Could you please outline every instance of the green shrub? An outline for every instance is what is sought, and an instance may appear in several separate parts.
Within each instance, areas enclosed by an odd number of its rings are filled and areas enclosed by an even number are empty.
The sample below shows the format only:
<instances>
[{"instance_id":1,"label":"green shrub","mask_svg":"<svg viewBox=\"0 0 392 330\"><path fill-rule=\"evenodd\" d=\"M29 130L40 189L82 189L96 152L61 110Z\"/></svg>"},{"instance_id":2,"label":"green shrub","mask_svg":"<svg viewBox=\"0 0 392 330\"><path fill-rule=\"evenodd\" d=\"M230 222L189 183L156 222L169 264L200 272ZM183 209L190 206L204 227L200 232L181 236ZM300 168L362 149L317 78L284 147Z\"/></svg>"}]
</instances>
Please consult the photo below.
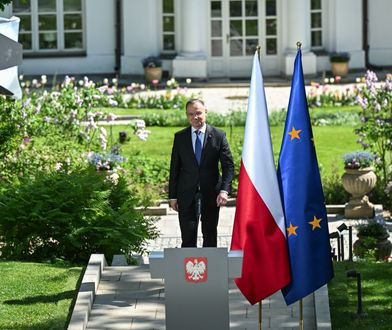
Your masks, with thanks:
<instances>
[{"instance_id":1,"label":"green shrub","mask_svg":"<svg viewBox=\"0 0 392 330\"><path fill-rule=\"evenodd\" d=\"M368 195L370 200L374 203L378 204L382 204L384 209L391 210L392 210L392 204L391 191L386 190L383 185L382 182L377 182L376 186L374 188Z\"/></svg>"},{"instance_id":2,"label":"green shrub","mask_svg":"<svg viewBox=\"0 0 392 330\"><path fill-rule=\"evenodd\" d=\"M350 58L350 54L346 52L335 52L330 54L330 62L339 63L344 63L349 62Z\"/></svg>"},{"instance_id":3,"label":"green shrub","mask_svg":"<svg viewBox=\"0 0 392 330\"><path fill-rule=\"evenodd\" d=\"M65 139L60 135L50 135L45 137L31 138L27 139L20 144L16 146L5 155L0 163L0 181L9 181L7 182L18 181L18 177L24 177L28 176L33 177L37 171L52 171L57 168L68 169L81 163L85 162L82 146L75 141ZM7 146L11 145L8 142Z\"/></svg>"},{"instance_id":4,"label":"green shrub","mask_svg":"<svg viewBox=\"0 0 392 330\"><path fill-rule=\"evenodd\" d=\"M365 84L359 88L358 102L362 108L360 125L355 131L359 138L357 141L365 149L369 149L372 153L376 154L376 172L381 188L389 201L388 205L391 205L392 195L392 136L392 74L387 74L384 82L379 82L377 75L371 71L367 71L365 78Z\"/></svg>"},{"instance_id":5,"label":"green shrub","mask_svg":"<svg viewBox=\"0 0 392 330\"><path fill-rule=\"evenodd\" d=\"M331 175L327 176L322 176L322 182L325 201L326 204L345 204L349 199L349 195L343 187L340 175L336 164L331 163Z\"/></svg>"},{"instance_id":6,"label":"green shrub","mask_svg":"<svg viewBox=\"0 0 392 330\"><path fill-rule=\"evenodd\" d=\"M353 126L357 125L360 121L360 117L358 112L354 111L345 111L333 112L329 110L319 109L310 110L310 115L311 121L313 126L343 126L341 125L349 126ZM286 118L287 113L285 109L281 109L280 111L276 111L272 112L269 116L269 121L271 126L277 126L284 125Z\"/></svg>"},{"instance_id":7,"label":"green shrub","mask_svg":"<svg viewBox=\"0 0 392 330\"><path fill-rule=\"evenodd\" d=\"M313 126L343 126L341 125L349 126L353 126L357 125L360 121L360 117L358 113L353 111L335 112L320 111L320 109L316 109L318 110L311 111L311 120Z\"/></svg>"},{"instance_id":8,"label":"green shrub","mask_svg":"<svg viewBox=\"0 0 392 330\"><path fill-rule=\"evenodd\" d=\"M282 109L278 111L275 111L269 114L269 120L270 126L283 126L285 122L287 113L286 109Z\"/></svg>"},{"instance_id":9,"label":"green shrub","mask_svg":"<svg viewBox=\"0 0 392 330\"><path fill-rule=\"evenodd\" d=\"M158 112L160 113L155 112L149 113L145 113L142 117L146 124L146 126L157 126L164 127L187 126L188 122L186 117L185 112L179 111L176 113L167 113L164 111Z\"/></svg>"},{"instance_id":10,"label":"green shrub","mask_svg":"<svg viewBox=\"0 0 392 330\"><path fill-rule=\"evenodd\" d=\"M358 240L354 242L353 249L355 255L366 260L375 260L379 261L381 260L388 261L392 248L392 243L387 240L389 236L388 231L384 225L375 221L370 221L366 224L358 225L358 233L357 231Z\"/></svg>"},{"instance_id":11,"label":"green shrub","mask_svg":"<svg viewBox=\"0 0 392 330\"><path fill-rule=\"evenodd\" d=\"M146 239L154 238L156 234L152 219L143 217L143 214L135 209L138 204L123 176L116 176L108 177L106 172L98 172L93 168L75 170L70 173L63 171L37 173L35 179L21 177L19 185L10 185L5 187L0 199L0 235L4 244L0 248L1 258L14 259L44 260L55 258L61 258L71 261L87 261L91 253L104 253L109 260L115 253L123 253L128 254L132 251L141 252Z\"/></svg>"},{"instance_id":12,"label":"green shrub","mask_svg":"<svg viewBox=\"0 0 392 330\"><path fill-rule=\"evenodd\" d=\"M171 112L169 113L164 111L158 112L160 113L154 112L149 113L147 112L141 116L144 121L145 121L147 126L175 127L184 127L189 125L185 112L186 111L179 111L175 113ZM215 126L221 127L236 126L244 126L246 119L246 112L235 111L228 114L221 114L210 112L208 114L208 124Z\"/></svg>"},{"instance_id":13,"label":"green shrub","mask_svg":"<svg viewBox=\"0 0 392 330\"><path fill-rule=\"evenodd\" d=\"M139 152L130 157L126 165L127 173L133 184L138 187L138 193L140 198L144 200L146 204L153 199L157 200L158 198L167 197L169 176L169 160L164 161L150 157Z\"/></svg>"},{"instance_id":14,"label":"green shrub","mask_svg":"<svg viewBox=\"0 0 392 330\"><path fill-rule=\"evenodd\" d=\"M10 99L5 99L2 97L0 97L0 109L1 107L0 116L0 158L3 159L7 153L13 150L17 146L18 138L23 138L23 132L16 128L19 123L19 115L15 112L14 102L11 102Z\"/></svg>"},{"instance_id":15,"label":"green shrub","mask_svg":"<svg viewBox=\"0 0 392 330\"><path fill-rule=\"evenodd\" d=\"M358 226L358 235L364 236L368 236L376 238L384 237L388 235L388 230L381 224L375 221L370 221L369 223L362 225Z\"/></svg>"}]
</instances>

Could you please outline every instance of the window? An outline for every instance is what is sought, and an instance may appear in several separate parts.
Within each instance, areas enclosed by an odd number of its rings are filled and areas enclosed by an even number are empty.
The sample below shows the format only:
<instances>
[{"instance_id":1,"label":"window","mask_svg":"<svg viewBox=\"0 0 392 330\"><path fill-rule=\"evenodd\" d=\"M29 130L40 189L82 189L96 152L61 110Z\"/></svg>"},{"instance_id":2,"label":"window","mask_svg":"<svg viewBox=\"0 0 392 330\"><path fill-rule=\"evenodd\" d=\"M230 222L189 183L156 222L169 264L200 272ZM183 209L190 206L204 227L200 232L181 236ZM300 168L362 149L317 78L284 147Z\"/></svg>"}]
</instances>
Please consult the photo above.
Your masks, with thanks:
<instances>
[{"instance_id":1,"label":"window","mask_svg":"<svg viewBox=\"0 0 392 330\"><path fill-rule=\"evenodd\" d=\"M219 57L223 56L223 20L222 1L210 1L211 27L211 56L215 57Z\"/></svg>"},{"instance_id":2,"label":"window","mask_svg":"<svg viewBox=\"0 0 392 330\"><path fill-rule=\"evenodd\" d=\"M311 18L311 47L315 49L320 48L321 48L323 44L322 35L322 7L321 0L311 0L311 12L310 10Z\"/></svg>"},{"instance_id":3,"label":"window","mask_svg":"<svg viewBox=\"0 0 392 330\"><path fill-rule=\"evenodd\" d=\"M258 31L259 27L258 14L258 0L230 0L229 5L229 35L230 39L229 50L230 57L245 56L252 56L254 53L258 43Z\"/></svg>"},{"instance_id":4,"label":"window","mask_svg":"<svg viewBox=\"0 0 392 330\"><path fill-rule=\"evenodd\" d=\"M277 55L277 7L276 0L266 0L265 7L266 10L265 15L266 16L265 23L266 48L266 55Z\"/></svg>"},{"instance_id":5,"label":"window","mask_svg":"<svg viewBox=\"0 0 392 330\"><path fill-rule=\"evenodd\" d=\"M84 49L83 16L83 5L82 0L14 0L12 3L13 13L21 18L20 31L20 41L23 45L25 52L66 52L79 51Z\"/></svg>"},{"instance_id":6,"label":"window","mask_svg":"<svg viewBox=\"0 0 392 330\"><path fill-rule=\"evenodd\" d=\"M162 0L162 9L163 7L162 14L162 45L163 51L168 53L175 52L176 47L175 46L175 19L174 4L174 0Z\"/></svg>"}]
</instances>

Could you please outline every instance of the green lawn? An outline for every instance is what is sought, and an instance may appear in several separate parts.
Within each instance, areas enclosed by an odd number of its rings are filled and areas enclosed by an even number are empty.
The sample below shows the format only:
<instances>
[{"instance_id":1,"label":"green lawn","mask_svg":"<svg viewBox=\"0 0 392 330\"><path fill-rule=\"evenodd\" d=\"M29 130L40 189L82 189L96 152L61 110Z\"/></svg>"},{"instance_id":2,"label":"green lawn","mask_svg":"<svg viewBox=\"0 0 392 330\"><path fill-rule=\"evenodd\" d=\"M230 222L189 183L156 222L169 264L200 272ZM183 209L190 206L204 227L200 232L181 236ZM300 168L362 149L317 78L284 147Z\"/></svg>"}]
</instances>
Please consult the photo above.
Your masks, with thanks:
<instances>
[{"instance_id":1,"label":"green lawn","mask_svg":"<svg viewBox=\"0 0 392 330\"><path fill-rule=\"evenodd\" d=\"M348 330L368 329L386 330L392 328L392 287L391 283L392 275L392 263L358 263L340 262L335 264L335 278L328 284L332 324L332 328L337 330L341 329ZM363 310L367 313L367 317L358 318L356 314L357 312L357 290L355 278L347 278L346 270L354 269L360 272L362 277L363 301Z\"/></svg>"},{"instance_id":2,"label":"green lawn","mask_svg":"<svg viewBox=\"0 0 392 330\"><path fill-rule=\"evenodd\" d=\"M82 271L82 267L71 267L60 265L19 262L8 262L0 261L0 329L30 329L34 330L51 329L65 329L78 286L78 282L81 277Z\"/></svg>"},{"instance_id":3,"label":"green lawn","mask_svg":"<svg viewBox=\"0 0 392 330\"><path fill-rule=\"evenodd\" d=\"M344 153L360 149L356 142L356 135L354 134L352 126L321 126L313 128L318 159L323 168L326 173L330 173L332 163L336 163L340 171L343 172L343 167L342 156ZM140 151L155 158L165 160L169 159L173 140L174 133L183 128L179 127L147 127L152 132L147 141L142 141L132 134L133 130L132 126L113 126L113 135L114 139L118 139L118 131L128 131L131 137L130 141L122 145L122 154L129 157L134 151ZM271 127L271 131L274 153L276 160L278 156L282 139L283 126ZM244 132L244 127L234 127L231 135L229 127L221 127L226 131L229 141L232 146L238 141L242 140Z\"/></svg>"}]
</instances>

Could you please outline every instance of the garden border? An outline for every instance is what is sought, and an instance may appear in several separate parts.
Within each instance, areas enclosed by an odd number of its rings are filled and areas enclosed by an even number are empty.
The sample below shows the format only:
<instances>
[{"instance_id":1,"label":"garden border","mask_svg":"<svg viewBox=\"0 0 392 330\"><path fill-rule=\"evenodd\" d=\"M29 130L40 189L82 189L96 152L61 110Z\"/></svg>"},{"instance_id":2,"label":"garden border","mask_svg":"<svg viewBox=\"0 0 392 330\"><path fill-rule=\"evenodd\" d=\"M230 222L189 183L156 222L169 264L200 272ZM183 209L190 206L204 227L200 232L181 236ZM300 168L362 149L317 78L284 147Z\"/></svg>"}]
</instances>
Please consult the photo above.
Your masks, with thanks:
<instances>
[{"instance_id":1,"label":"garden border","mask_svg":"<svg viewBox=\"0 0 392 330\"><path fill-rule=\"evenodd\" d=\"M316 323L316 329L332 329L331 325L331 321L329 301L329 297L328 288L327 284L326 284L314 292L315 315Z\"/></svg>"},{"instance_id":2,"label":"garden border","mask_svg":"<svg viewBox=\"0 0 392 330\"><path fill-rule=\"evenodd\" d=\"M107 262L103 254L92 254L90 258L81 283L72 315L68 328L68 330L82 330L86 329L89 317L93 304L100 280L103 269L107 266Z\"/></svg>"}]
</instances>

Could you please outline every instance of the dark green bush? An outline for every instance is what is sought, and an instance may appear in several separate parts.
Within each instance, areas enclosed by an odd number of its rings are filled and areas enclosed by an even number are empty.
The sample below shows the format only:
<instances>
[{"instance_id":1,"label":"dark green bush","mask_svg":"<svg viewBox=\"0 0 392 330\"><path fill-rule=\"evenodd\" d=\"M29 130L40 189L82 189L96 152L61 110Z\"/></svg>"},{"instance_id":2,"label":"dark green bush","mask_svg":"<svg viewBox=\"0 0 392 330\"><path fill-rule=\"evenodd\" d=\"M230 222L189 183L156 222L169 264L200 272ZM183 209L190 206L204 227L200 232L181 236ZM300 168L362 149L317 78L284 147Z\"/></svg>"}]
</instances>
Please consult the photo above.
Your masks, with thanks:
<instances>
[{"instance_id":1,"label":"dark green bush","mask_svg":"<svg viewBox=\"0 0 392 330\"><path fill-rule=\"evenodd\" d=\"M344 204L348 201L350 196L345 190L342 184L341 176L339 173L338 167L335 163L331 163L331 176L322 176L322 182L325 201L326 204Z\"/></svg>"},{"instance_id":2,"label":"dark green bush","mask_svg":"<svg viewBox=\"0 0 392 330\"><path fill-rule=\"evenodd\" d=\"M317 108L317 110L310 111L310 115L313 126L327 126L356 125L360 122L359 113L354 111L333 112ZM187 126L188 122L184 111L172 112L167 112L163 110L158 113L154 112L143 114L142 118L146 123L147 126L160 126L164 127ZM222 114L211 112L208 113L207 122L211 125L221 127L227 127L231 126L235 127L240 126L245 126L246 118L246 112L240 111L234 111L228 114ZM284 125L286 118L287 112L284 108L278 111L274 111L269 114L269 120L270 126L279 126Z\"/></svg>"},{"instance_id":3,"label":"dark green bush","mask_svg":"<svg viewBox=\"0 0 392 330\"><path fill-rule=\"evenodd\" d=\"M347 52L335 52L330 54L330 62L340 63L344 63L349 62L350 58L350 54Z\"/></svg>"},{"instance_id":4,"label":"dark green bush","mask_svg":"<svg viewBox=\"0 0 392 330\"><path fill-rule=\"evenodd\" d=\"M370 221L369 223L362 225L358 226L358 235L365 236L369 236L375 238L385 237L388 233L388 232L384 225L381 224L375 221Z\"/></svg>"},{"instance_id":5,"label":"dark green bush","mask_svg":"<svg viewBox=\"0 0 392 330\"><path fill-rule=\"evenodd\" d=\"M378 204L382 204L384 209L391 210L392 210L392 201L390 193L386 193L385 188L385 183L378 179L381 177L381 174L377 174L378 180L378 181L374 189L368 194L369 198L373 203Z\"/></svg>"},{"instance_id":6,"label":"dark green bush","mask_svg":"<svg viewBox=\"0 0 392 330\"><path fill-rule=\"evenodd\" d=\"M310 111L310 115L311 121L313 126L335 126L348 125L353 126L357 125L360 121L360 117L358 111L349 111L333 112L325 110L319 108ZM284 125L286 118L287 113L285 109L281 109L280 111L275 111L269 114L269 121L271 126L277 126Z\"/></svg>"},{"instance_id":7,"label":"dark green bush","mask_svg":"<svg viewBox=\"0 0 392 330\"><path fill-rule=\"evenodd\" d=\"M285 123L287 112L285 109L282 109L278 111L275 111L269 114L269 122L270 126L280 126L285 124Z\"/></svg>"},{"instance_id":8,"label":"dark green bush","mask_svg":"<svg viewBox=\"0 0 392 330\"><path fill-rule=\"evenodd\" d=\"M179 111L176 113L168 113L164 111L160 111L158 114L157 112L145 113L142 117L142 118L145 122L147 127L150 126L173 127L176 126L187 126L188 122L184 111Z\"/></svg>"},{"instance_id":9,"label":"dark green bush","mask_svg":"<svg viewBox=\"0 0 392 330\"><path fill-rule=\"evenodd\" d=\"M164 199L167 195L168 190L169 172L170 165L168 160L161 160L150 157L141 153L137 153L130 157L126 165L128 175L133 184L141 190L137 193L141 196L146 196L149 200L153 199L157 200L163 197Z\"/></svg>"},{"instance_id":10,"label":"dark green bush","mask_svg":"<svg viewBox=\"0 0 392 330\"><path fill-rule=\"evenodd\" d=\"M27 259L40 261L55 258L59 258L71 261L86 261L92 253L104 253L109 260L115 254L120 253L141 252L146 239L153 238L156 234L152 219L144 218L142 213L134 209L138 202L133 196L128 184L121 176L112 180L108 178L106 172L98 172L90 168L76 170L70 173L65 172L45 172L37 173L35 179L24 177L20 179L20 184L3 187L3 192L0 197L0 235L3 245L0 246L1 258L12 259Z\"/></svg>"},{"instance_id":11,"label":"dark green bush","mask_svg":"<svg viewBox=\"0 0 392 330\"><path fill-rule=\"evenodd\" d=\"M186 116L185 111L179 111L175 113L171 112L165 112L164 110L158 113L156 112L147 113L143 114L142 119L146 122L146 126L159 126L163 127L188 126L189 124ZM246 119L246 112L235 111L228 114L218 114L212 112L208 113L208 123L211 125L220 127L229 126L244 126Z\"/></svg>"}]
</instances>

